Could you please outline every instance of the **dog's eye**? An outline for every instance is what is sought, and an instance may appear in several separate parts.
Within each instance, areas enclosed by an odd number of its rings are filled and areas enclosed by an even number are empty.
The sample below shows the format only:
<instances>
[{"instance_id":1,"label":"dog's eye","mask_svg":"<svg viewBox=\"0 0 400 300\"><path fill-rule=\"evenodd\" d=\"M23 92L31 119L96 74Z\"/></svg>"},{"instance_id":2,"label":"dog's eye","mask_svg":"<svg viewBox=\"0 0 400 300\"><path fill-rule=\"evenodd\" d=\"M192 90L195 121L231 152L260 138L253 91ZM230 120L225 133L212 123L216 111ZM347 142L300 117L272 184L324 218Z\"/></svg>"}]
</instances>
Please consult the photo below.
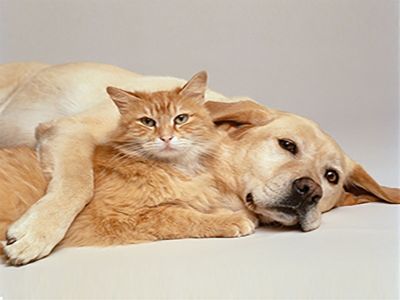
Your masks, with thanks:
<instances>
[{"instance_id":1,"label":"dog's eye","mask_svg":"<svg viewBox=\"0 0 400 300\"><path fill-rule=\"evenodd\" d=\"M328 169L325 173L325 175L324 175L328 182L332 184L337 184L339 180L339 176L337 172L338 171L336 171L332 169Z\"/></svg>"},{"instance_id":2,"label":"dog's eye","mask_svg":"<svg viewBox=\"0 0 400 300\"><path fill-rule=\"evenodd\" d=\"M150 118L146 117L142 117L139 121L144 125L150 127L155 127L156 123L156 121Z\"/></svg>"},{"instance_id":3,"label":"dog's eye","mask_svg":"<svg viewBox=\"0 0 400 300\"><path fill-rule=\"evenodd\" d=\"M186 123L189 117L189 115L187 114L181 114L177 116L174 119L174 123L178 125L181 124Z\"/></svg>"},{"instance_id":4,"label":"dog's eye","mask_svg":"<svg viewBox=\"0 0 400 300\"><path fill-rule=\"evenodd\" d=\"M293 155L297 154L298 150L296 143L291 140L287 139L279 139L278 141L281 148L282 148L287 151L291 152Z\"/></svg>"}]
</instances>

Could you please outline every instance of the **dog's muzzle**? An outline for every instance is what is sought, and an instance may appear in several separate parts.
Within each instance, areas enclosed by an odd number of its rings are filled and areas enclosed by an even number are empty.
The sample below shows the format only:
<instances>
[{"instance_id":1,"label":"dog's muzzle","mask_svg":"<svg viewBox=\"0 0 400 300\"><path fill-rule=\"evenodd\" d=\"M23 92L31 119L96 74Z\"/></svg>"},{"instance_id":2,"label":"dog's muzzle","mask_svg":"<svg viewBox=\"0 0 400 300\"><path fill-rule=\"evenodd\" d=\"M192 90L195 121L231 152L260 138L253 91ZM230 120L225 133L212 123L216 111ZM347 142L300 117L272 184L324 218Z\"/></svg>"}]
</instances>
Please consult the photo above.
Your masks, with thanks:
<instances>
[{"instance_id":1,"label":"dog's muzzle","mask_svg":"<svg viewBox=\"0 0 400 300\"><path fill-rule=\"evenodd\" d=\"M257 206L261 203L255 199L253 193L247 193L245 200L247 206L262 216L285 225L294 225L293 221L297 220L303 231L309 231L318 228L320 223L320 213L317 207L318 202L322 197L322 190L321 186L309 177L304 177L294 180L291 185L289 192L286 197L283 198L274 203L261 207ZM274 212L278 212L278 215L274 215ZM287 217L282 218L282 214Z\"/></svg>"},{"instance_id":2,"label":"dog's muzzle","mask_svg":"<svg viewBox=\"0 0 400 300\"><path fill-rule=\"evenodd\" d=\"M296 216L303 231L309 231L315 229L319 226L319 221L320 215L317 210L317 205L323 194L321 186L309 177L302 177L294 180L291 186L291 189L287 197L284 198L276 204L273 208L286 215Z\"/></svg>"},{"instance_id":3,"label":"dog's muzzle","mask_svg":"<svg viewBox=\"0 0 400 300\"><path fill-rule=\"evenodd\" d=\"M295 180L292 184L292 188L291 193L282 203L283 206L293 208L297 210L303 210L308 208L317 204L322 197L322 189L320 185L315 182L315 181L308 177L303 177Z\"/></svg>"},{"instance_id":4,"label":"dog's muzzle","mask_svg":"<svg viewBox=\"0 0 400 300\"><path fill-rule=\"evenodd\" d=\"M290 194L278 204L278 210L284 213L289 214L297 215L298 217L301 228L305 231L316 229L310 224L316 221L312 219L318 216L315 211L317 209L317 205L323 194L321 186L309 177L303 177L297 179L293 181Z\"/></svg>"}]
</instances>

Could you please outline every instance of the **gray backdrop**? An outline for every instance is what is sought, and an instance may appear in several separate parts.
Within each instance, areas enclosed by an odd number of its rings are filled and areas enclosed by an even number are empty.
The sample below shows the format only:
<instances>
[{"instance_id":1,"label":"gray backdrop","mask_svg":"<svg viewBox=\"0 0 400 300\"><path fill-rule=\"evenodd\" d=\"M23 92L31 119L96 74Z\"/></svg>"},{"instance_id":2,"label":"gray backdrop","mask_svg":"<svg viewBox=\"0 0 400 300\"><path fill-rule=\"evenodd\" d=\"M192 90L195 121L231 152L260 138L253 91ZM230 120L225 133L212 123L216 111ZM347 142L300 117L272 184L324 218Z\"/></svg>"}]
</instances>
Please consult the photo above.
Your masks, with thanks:
<instances>
[{"instance_id":1,"label":"gray backdrop","mask_svg":"<svg viewBox=\"0 0 400 300\"><path fill-rule=\"evenodd\" d=\"M210 75L210 87L229 96L247 95L269 106L297 113L312 118L335 137L349 155L363 164L374 177L386 185L399 186L399 114L398 91L398 1L378 0L245 0L124 0L0 0L0 63L33 60L51 63L78 61L93 61L115 64L144 74L169 75L185 78L202 69L208 70Z\"/></svg>"}]
</instances>

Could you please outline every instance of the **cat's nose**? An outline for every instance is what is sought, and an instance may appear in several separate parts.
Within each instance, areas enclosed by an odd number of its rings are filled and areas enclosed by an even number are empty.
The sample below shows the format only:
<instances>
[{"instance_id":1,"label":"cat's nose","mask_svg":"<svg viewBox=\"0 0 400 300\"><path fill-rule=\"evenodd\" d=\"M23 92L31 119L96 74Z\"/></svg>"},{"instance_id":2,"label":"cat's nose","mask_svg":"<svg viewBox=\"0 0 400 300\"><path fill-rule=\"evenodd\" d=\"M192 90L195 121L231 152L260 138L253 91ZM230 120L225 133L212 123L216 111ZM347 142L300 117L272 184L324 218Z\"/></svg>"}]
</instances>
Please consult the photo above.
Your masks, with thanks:
<instances>
[{"instance_id":1,"label":"cat's nose","mask_svg":"<svg viewBox=\"0 0 400 300\"><path fill-rule=\"evenodd\" d=\"M173 136L161 136L160 139L165 142L166 142L166 143L171 141L173 138Z\"/></svg>"}]
</instances>

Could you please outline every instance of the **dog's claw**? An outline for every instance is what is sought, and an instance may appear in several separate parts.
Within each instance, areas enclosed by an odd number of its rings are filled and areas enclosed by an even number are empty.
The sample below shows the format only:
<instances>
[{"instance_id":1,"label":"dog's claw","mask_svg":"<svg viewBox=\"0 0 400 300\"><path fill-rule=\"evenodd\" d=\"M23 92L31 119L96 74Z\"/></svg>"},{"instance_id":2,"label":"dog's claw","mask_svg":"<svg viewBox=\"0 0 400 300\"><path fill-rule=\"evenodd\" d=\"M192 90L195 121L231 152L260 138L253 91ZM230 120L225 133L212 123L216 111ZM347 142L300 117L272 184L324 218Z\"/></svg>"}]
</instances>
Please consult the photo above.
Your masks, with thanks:
<instances>
[{"instance_id":1,"label":"dog's claw","mask_svg":"<svg viewBox=\"0 0 400 300\"><path fill-rule=\"evenodd\" d=\"M14 244L17 240L15 240L17 239L13 237L11 238L7 238L6 242L6 246Z\"/></svg>"}]
</instances>

